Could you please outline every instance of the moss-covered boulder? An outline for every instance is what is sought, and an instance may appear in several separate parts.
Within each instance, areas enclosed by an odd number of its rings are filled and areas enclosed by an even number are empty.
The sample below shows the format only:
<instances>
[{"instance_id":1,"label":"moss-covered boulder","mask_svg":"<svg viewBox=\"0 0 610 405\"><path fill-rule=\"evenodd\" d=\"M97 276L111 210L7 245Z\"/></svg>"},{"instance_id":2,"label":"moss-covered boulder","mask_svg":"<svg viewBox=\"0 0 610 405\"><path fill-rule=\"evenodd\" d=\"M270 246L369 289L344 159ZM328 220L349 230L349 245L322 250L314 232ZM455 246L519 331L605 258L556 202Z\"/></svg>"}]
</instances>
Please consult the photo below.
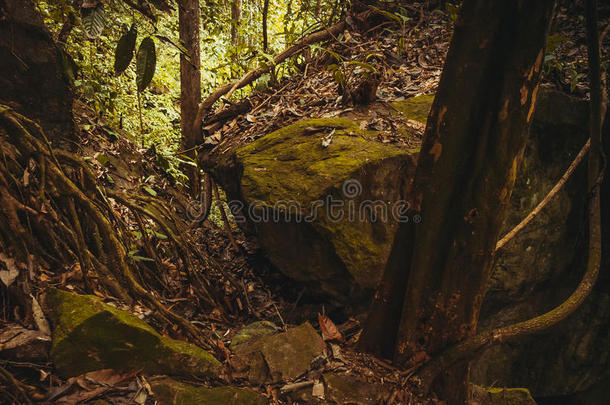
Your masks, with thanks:
<instances>
[{"instance_id":1,"label":"moss-covered boulder","mask_svg":"<svg viewBox=\"0 0 610 405\"><path fill-rule=\"evenodd\" d=\"M45 308L53 326L51 355L56 367L64 377L69 377L100 369L110 368L123 371L140 370L149 374L164 374L191 377L213 377L218 375L221 365L211 354L191 344L161 336L150 325L129 313L115 308L102 302L97 296L79 295L56 289L50 289L44 301Z\"/></svg>"},{"instance_id":2,"label":"moss-covered boulder","mask_svg":"<svg viewBox=\"0 0 610 405\"><path fill-rule=\"evenodd\" d=\"M398 220L409 217L404 211L404 187L414 169L418 147L419 140L402 127L396 129L396 133L413 141L401 146L379 142L380 131L368 129L369 120L342 118L304 119L266 135L251 143L238 147L214 161L213 171L233 201L240 201L241 210L236 217L248 224L258 237L267 257L283 273L340 304L359 302L365 303L379 280L389 253ZM397 124L425 119L432 96L422 96L389 108Z\"/></svg>"},{"instance_id":3,"label":"moss-covered boulder","mask_svg":"<svg viewBox=\"0 0 610 405\"><path fill-rule=\"evenodd\" d=\"M309 323L305 323L297 327L291 328L285 332L261 337L241 344L234 348L235 355L232 363L237 372L245 375L252 383L259 384L267 382L289 381L306 372L314 359L323 354L325 345L322 339Z\"/></svg>"},{"instance_id":4,"label":"moss-covered boulder","mask_svg":"<svg viewBox=\"0 0 610 405\"><path fill-rule=\"evenodd\" d=\"M168 378L164 378L152 381L150 384L153 392L154 398L159 405L264 405L268 403L265 397L253 391L246 389L229 386L211 388L199 387L178 382Z\"/></svg>"},{"instance_id":5,"label":"moss-covered boulder","mask_svg":"<svg viewBox=\"0 0 610 405\"><path fill-rule=\"evenodd\" d=\"M469 403L469 405L536 405L535 401L528 390L524 388L485 388L474 385L472 388L472 399Z\"/></svg>"}]
</instances>

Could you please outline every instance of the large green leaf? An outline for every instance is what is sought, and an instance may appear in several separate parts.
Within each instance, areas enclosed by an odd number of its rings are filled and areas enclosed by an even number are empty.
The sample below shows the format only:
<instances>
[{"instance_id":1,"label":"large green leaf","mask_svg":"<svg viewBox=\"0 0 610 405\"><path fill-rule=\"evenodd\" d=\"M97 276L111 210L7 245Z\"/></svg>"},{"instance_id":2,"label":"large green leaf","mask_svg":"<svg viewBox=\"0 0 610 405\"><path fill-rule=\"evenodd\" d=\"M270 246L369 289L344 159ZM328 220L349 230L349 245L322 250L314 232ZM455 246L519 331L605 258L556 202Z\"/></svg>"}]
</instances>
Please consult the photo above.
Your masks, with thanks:
<instances>
[{"instance_id":1,"label":"large green leaf","mask_svg":"<svg viewBox=\"0 0 610 405\"><path fill-rule=\"evenodd\" d=\"M81 8L82 22L86 33L89 38L95 38L99 37L102 33L104 29L105 25L105 13L104 6L101 2L94 7L85 7Z\"/></svg>"},{"instance_id":2,"label":"large green leaf","mask_svg":"<svg viewBox=\"0 0 610 405\"><path fill-rule=\"evenodd\" d=\"M136 60L136 69L137 75L136 79L138 91L143 91L150 83L154 75L156 67L156 53L154 40L150 37L146 37L142 41L138 50Z\"/></svg>"},{"instance_id":3,"label":"large green leaf","mask_svg":"<svg viewBox=\"0 0 610 405\"><path fill-rule=\"evenodd\" d=\"M134 22L131 27L129 31L124 34L119 40L116 48L115 55L114 69L117 75L118 75L127 69L133 58L135 48L136 44L137 34L137 28Z\"/></svg>"}]
</instances>

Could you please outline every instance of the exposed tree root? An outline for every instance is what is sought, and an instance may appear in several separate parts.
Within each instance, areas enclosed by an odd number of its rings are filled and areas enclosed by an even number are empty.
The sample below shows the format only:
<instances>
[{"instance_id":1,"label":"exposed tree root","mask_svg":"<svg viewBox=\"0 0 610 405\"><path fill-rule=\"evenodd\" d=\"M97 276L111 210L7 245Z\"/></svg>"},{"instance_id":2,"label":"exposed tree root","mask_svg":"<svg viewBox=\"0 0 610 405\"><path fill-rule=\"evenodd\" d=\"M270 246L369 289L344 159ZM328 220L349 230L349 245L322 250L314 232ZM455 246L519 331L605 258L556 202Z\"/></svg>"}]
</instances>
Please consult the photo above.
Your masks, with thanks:
<instances>
[{"instance_id":1,"label":"exposed tree root","mask_svg":"<svg viewBox=\"0 0 610 405\"><path fill-rule=\"evenodd\" d=\"M518 224L497 242L495 249L496 252L507 243L528 224L533 220L564 186L584 157L589 150L590 146L590 138L581 149L566 171L560 179L554 186L540 203Z\"/></svg>"},{"instance_id":2,"label":"exposed tree root","mask_svg":"<svg viewBox=\"0 0 610 405\"><path fill-rule=\"evenodd\" d=\"M6 106L0 105L0 198L0 248L25 264L31 255L45 260L52 266L61 269L68 263L79 263L87 288L93 291L97 279L110 293L130 304L134 299L141 300L153 310L153 316L163 323L170 322L179 326L184 333L204 347L210 348L200 331L184 318L168 310L154 293L146 290L138 280L137 266L129 264L127 255L132 237L127 225L115 212L106 195L111 196L119 203L129 208L142 233L145 250L151 258L157 257L145 229L143 217L149 219L167 233L180 252L184 265L188 268L198 297L209 307L214 306L214 299L205 283L194 275L189 249L169 209L156 199L135 195L128 196L109 192L98 184L95 175L84 161L66 151L53 149L39 126Z\"/></svg>"}]
</instances>

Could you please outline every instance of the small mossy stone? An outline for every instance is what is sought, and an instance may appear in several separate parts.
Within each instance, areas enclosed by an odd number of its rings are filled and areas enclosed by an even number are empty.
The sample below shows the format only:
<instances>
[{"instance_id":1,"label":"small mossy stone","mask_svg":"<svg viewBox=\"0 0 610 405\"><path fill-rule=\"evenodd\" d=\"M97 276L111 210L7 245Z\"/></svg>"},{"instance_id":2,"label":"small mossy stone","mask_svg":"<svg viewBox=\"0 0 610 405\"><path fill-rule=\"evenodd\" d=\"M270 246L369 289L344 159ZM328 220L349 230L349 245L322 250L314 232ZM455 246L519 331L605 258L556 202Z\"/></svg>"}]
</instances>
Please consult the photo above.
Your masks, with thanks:
<instances>
[{"instance_id":1,"label":"small mossy stone","mask_svg":"<svg viewBox=\"0 0 610 405\"><path fill-rule=\"evenodd\" d=\"M210 388L194 386L175 381L168 378L152 381L150 385L156 400L160 405L263 405L267 404L267 400L261 395L251 390L229 386Z\"/></svg>"},{"instance_id":2,"label":"small mossy stone","mask_svg":"<svg viewBox=\"0 0 610 405\"><path fill-rule=\"evenodd\" d=\"M325 345L321 337L308 322L297 327L291 328L285 332L261 337L255 340L244 343L235 348L234 367L241 372L246 372L251 382L259 384L267 381L276 382L282 380L287 381L293 379L307 371L312 361L324 353Z\"/></svg>"},{"instance_id":3,"label":"small mossy stone","mask_svg":"<svg viewBox=\"0 0 610 405\"><path fill-rule=\"evenodd\" d=\"M100 369L109 368L124 371L139 370L151 374L160 374L179 375L189 377L213 377L218 375L221 365L211 354L192 344L163 337L145 322L130 313L118 309L104 303L97 297L89 295L79 295L56 289L50 289L44 300L45 307L53 326L51 355L56 367L63 376L69 377Z\"/></svg>"},{"instance_id":4,"label":"small mossy stone","mask_svg":"<svg viewBox=\"0 0 610 405\"><path fill-rule=\"evenodd\" d=\"M429 95L423 95L412 97L402 101L393 102L392 106L401 113L404 117L421 123L425 125L435 96L433 93Z\"/></svg>"},{"instance_id":5,"label":"small mossy stone","mask_svg":"<svg viewBox=\"0 0 610 405\"><path fill-rule=\"evenodd\" d=\"M371 383L356 376L336 373L330 373L323 376L326 388L326 397L330 403L335 404L373 405L387 402L390 393L389 389L385 388L380 384Z\"/></svg>"},{"instance_id":6,"label":"small mossy stone","mask_svg":"<svg viewBox=\"0 0 610 405\"><path fill-rule=\"evenodd\" d=\"M471 385L473 399L471 404L482 405L536 405L535 401L532 397L529 390L525 388L486 388L475 385Z\"/></svg>"},{"instance_id":7,"label":"small mossy stone","mask_svg":"<svg viewBox=\"0 0 610 405\"><path fill-rule=\"evenodd\" d=\"M264 320L249 324L239 331L233 338L231 342L231 347L235 347L238 345L246 342L263 336L270 335L276 333L279 329L275 324L269 321Z\"/></svg>"}]
</instances>

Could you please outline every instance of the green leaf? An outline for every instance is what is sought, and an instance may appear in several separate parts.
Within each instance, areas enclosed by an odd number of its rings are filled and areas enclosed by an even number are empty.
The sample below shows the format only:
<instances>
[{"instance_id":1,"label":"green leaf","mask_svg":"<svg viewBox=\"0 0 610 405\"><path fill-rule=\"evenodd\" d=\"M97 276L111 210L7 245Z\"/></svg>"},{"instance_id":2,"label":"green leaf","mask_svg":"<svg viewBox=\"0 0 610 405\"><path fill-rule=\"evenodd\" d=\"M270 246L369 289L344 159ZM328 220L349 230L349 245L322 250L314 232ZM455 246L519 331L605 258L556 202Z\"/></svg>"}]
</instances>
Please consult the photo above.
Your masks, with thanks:
<instances>
[{"instance_id":1,"label":"green leaf","mask_svg":"<svg viewBox=\"0 0 610 405\"><path fill-rule=\"evenodd\" d=\"M368 70L373 73L377 73L379 71L374 66L367 63L362 62L358 61L351 61L347 63L349 64L347 65L355 65L363 68Z\"/></svg>"},{"instance_id":2,"label":"green leaf","mask_svg":"<svg viewBox=\"0 0 610 405\"><path fill-rule=\"evenodd\" d=\"M81 8L82 22L86 33L89 38L93 39L99 37L102 33L104 29L105 25L105 13L104 6L101 2L94 7L86 7Z\"/></svg>"},{"instance_id":3,"label":"green leaf","mask_svg":"<svg viewBox=\"0 0 610 405\"><path fill-rule=\"evenodd\" d=\"M65 77L72 83L76 85L76 78L78 74L79 67L71 56L71 55L67 53L64 49L58 47L57 51Z\"/></svg>"},{"instance_id":4,"label":"green leaf","mask_svg":"<svg viewBox=\"0 0 610 405\"><path fill-rule=\"evenodd\" d=\"M119 40L116 48L115 55L114 69L116 74L118 75L127 69L133 58L135 48L136 44L137 34L137 28L134 22L131 27L129 31L124 34Z\"/></svg>"},{"instance_id":5,"label":"green leaf","mask_svg":"<svg viewBox=\"0 0 610 405\"><path fill-rule=\"evenodd\" d=\"M136 72L137 74L136 79L138 92L142 92L149 85L154 75L156 67L156 52L154 40L150 37L146 37L142 41L138 50L136 60Z\"/></svg>"},{"instance_id":6,"label":"green leaf","mask_svg":"<svg viewBox=\"0 0 610 405\"><path fill-rule=\"evenodd\" d=\"M550 53L556 50L562 43L563 42L569 40L569 38L563 36L557 35L550 35L547 37L546 44L546 53Z\"/></svg>"},{"instance_id":7,"label":"green leaf","mask_svg":"<svg viewBox=\"0 0 610 405\"><path fill-rule=\"evenodd\" d=\"M446 9L450 18L454 23L457 21L459 13L459 6L450 3L446 3Z\"/></svg>"},{"instance_id":8,"label":"green leaf","mask_svg":"<svg viewBox=\"0 0 610 405\"><path fill-rule=\"evenodd\" d=\"M149 194L154 197L158 196L157 195L156 191L150 187L145 185L143 185L142 188Z\"/></svg>"},{"instance_id":9,"label":"green leaf","mask_svg":"<svg viewBox=\"0 0 610 405\"><path fill-rule=\"evenodd\" d=\"M155 260L151 258L146 257L137 255L133 255L129 257L136 262L154 262Z\"/></svg>"},{"instance_id":10,"label":"green leaf","mask_svg":"<svg viewBox=\"0 0 610 405\"><path fill-rule=\"evenodd\" d=\"M176 48L190 61L190 56L187 49L180 43L176 43L166 36L156 34L155 37L164 42Z\"/></svg>"},{"instance_id":11,"label":"green leaf","mask_svg":"<svg viewBox=\"0 0 610 405\"><path fill-rule=\"evenodd\" d=\"M167 235L163 234L151 229L147 229L146 231L149 235L153 235L159 239L163 240L167 240L168 239Z\"/></svg>"},{"instance_id":12,"label":"green leaf","mask_svg":"<svg viewBox=\"0 0 610 405\"><path fill-rule=\"evenodd\" d=\"M383 15L387 18L395 21L401 24L402 22L401 18L399 16L389 12L381 9L374 6L369 6L371 9L378 13Z\"/></svg>"}]
</instances>

